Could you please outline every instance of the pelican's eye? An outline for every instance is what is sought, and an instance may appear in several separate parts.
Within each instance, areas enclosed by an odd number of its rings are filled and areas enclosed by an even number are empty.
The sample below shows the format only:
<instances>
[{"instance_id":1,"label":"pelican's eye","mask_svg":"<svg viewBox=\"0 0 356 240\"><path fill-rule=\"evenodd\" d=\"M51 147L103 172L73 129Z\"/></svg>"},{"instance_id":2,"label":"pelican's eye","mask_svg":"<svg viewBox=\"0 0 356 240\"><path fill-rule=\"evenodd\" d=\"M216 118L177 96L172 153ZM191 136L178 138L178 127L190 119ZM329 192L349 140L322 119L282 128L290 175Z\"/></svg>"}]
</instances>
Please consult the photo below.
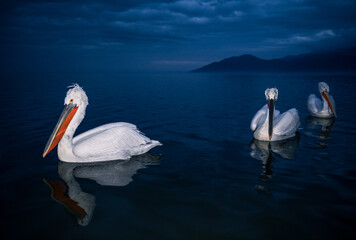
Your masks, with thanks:
<instances>
[{"instance_id":1,"label":"pelican's eye","mask_svg":"<svg viewBox=\"0 0 356 240\"><path fill-rule=\"evenodd\" d=\"M73 103L73 99L72 100L71 98L70 103Z\"/></svg>"}]
</instances>

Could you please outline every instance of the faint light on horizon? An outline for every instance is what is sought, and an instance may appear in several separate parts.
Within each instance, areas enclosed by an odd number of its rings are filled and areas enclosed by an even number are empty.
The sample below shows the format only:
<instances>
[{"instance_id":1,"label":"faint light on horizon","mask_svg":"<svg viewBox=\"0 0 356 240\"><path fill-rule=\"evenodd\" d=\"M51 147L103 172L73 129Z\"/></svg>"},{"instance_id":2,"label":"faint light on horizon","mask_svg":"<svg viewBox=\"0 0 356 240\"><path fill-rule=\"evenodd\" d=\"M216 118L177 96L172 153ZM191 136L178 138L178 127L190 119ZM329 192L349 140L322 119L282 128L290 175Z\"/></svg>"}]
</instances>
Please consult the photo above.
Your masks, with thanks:
<instances>
[{"instance_id":1,"label":"faint light on horizon","mask_svg":"<svg viewBox=\"0 0 356 240\"><path fill-rule=\"evenodd\" d=\"M152 61L151 64L153 65L157 65L174 66L180 66L185 65L189 66L198 65L206 64L206 62L200 61L182 60L159 60L155 61Z\"/></svg>"}]
</instances>

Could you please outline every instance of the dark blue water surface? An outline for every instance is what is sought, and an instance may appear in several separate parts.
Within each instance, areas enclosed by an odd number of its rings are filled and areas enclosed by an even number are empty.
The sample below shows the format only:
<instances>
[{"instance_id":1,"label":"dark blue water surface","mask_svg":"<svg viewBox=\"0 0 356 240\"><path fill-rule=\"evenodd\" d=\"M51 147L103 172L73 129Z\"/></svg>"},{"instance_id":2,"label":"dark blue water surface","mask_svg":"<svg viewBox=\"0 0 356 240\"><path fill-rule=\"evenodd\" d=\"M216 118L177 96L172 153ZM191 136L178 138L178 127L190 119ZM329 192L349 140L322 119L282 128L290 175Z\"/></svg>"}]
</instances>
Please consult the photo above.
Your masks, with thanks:
<instances>
[{"instance_id":1,"label":"dark blue water surface","mask_svg":"<svg viewBox=\"0 0 356 240\"><path fill-rule=\"evenodd\" d=\"M41 239L349 239L355 238L356 206L356 110L356 74L246 74L191 74L187 73L113 74L80 74L76 73L38 74L7 74L2 76L0 131L1 239L15 239L33 237ZM62 110L67 86L78 82L90 97L86 117L78 129L77 134L106 123L123 121L133 123L150 138L161 141L163 145L152 150L148 154L126 161L86 165L59 163L56 148L43 160L42 152ZM254 141L249 127L252 117L265 103L264 90L268 87L277 87L280 93L276 108L282 111L294 107L299 110L301 125L298 136L288 141L270 144ZM306 105L308 94L318 93L318 81L326 81L335 99L338 117L336 121L315 119L308 116ZM87 211L87 219L83 220L62 204L52 198L50 189L43 180L66 183L69 197L75 196L79 205Z\"/></svg>"}]
</instances>

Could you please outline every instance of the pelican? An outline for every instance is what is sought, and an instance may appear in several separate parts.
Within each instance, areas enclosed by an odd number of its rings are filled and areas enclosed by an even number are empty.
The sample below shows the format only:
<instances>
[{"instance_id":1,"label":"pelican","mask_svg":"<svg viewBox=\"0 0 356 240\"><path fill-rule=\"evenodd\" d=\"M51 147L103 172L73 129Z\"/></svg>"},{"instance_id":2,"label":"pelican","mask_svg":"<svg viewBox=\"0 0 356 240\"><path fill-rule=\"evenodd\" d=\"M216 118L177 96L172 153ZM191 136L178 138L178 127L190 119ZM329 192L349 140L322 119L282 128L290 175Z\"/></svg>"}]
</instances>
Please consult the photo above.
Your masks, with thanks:
<instances>
[{"instance_id":1,"label":"pelican","mask_svg":"<svg viewBox=\"0 0 356 240\"><path fill-rule=\"evenodd\" d=\"M329 85L324 82L320 82L319 85L319 91L321 95L322 101L313 94L310 95L308 99L308 110L311 116L323 118L331 118L333 117L337 118L335 104L333 97L329 94Z\"/></svg>"},{"instance_id":2,"label":"pelican","mask_svg":"<svg viewBox=\"0 0 356 240\"><path fill-rule=\"evenodd\" d=\"M58 143L58 157L61 161L68 162L96 162L122 159L123 160L128 159L132 156L139 155L147 152L153 147L163 145L158 141L152 140L142 134L135 125L129 123L121 122L111 123L100 126L80 134L73 138L74 133L81 122L84 119L86 108L88 104L88 98L84 90L78 84L74 84L67 92L64 102L64 109L47 143L43 153L44 158Z\"/></svg>"},{"instance_id":3,"label":"pelican","mask_svg":"<svg viewBox=\"0 0 356 240\"><path fill-rule=\"evenodd\" d=\"M295 108L289 110L282 114L281 115L279 110L275 110L275 104L277 100L278 96L278 88L267 88L265 91L266 101L267 99L267 104L260 109L255 115L252 120L250 127L253 132L254 130L254 138L258 140L265 141L277 141L287 139L295 136L295 134L300 124L298 113Z\"/></svg>"}]
</instances>

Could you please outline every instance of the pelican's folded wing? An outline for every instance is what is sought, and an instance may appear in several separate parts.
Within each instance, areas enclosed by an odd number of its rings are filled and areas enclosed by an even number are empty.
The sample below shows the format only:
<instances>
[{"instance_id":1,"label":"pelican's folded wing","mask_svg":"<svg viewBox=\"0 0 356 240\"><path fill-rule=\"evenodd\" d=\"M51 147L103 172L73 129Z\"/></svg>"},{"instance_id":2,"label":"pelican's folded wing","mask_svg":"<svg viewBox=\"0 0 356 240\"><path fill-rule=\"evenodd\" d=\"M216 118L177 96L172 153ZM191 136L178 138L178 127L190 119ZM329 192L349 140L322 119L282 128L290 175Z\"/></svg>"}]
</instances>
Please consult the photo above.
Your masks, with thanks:
<instances>
[{"instance_id":1,"label":"pelican's folded wing","mask_svg":"<svg viewBox=\"0 0 356 240\"><path fill-rule=\"evenodd\" d=\"M295 133L300 125L300 122L297 110L293 108L280 115L275 118L275 124L273 130L275 134L287 136L295 134Z\"/></svg>"},{"instance_id":2,"label":"pelican's folded wing","mask_svg":"<svg viewBox=\"0 0 356 240\"><path fill-rule=\"evenodd\" d=\"M129 128L134 130L138 130L137 129L136 125L125 122L118 122L114 123L111 123L103 125L100 126L87 131L82 133L78 135L73 138L73 143L74 145L95 135L103 131L105 131L111 128L115 127L122 127Z\"/></svg>"},{"instance_id":3,"label":"pelican's folded wing","mask_svg":"<svg viewBox=\"0 0 356 240\"><path fill-rule=\"evenodd\" d=\"M260 122L262 122L263 118L265 118L267 113L267 108L268 110L267 104L263 106L255 115L252 120L250 125L250 129L253 131L255 131Z\"/></svg>"},{"instance_id":4,"label":"pelican's folded wing","mask_svg":"<svg viewBox=\"0 0 356 240\"><path fill-rule=\"evenodd\" d=\"M322 104L320 99L318 98L313 94L311 94L308 98L308 104L307 102L309 112L312 113L318 113L322 108Z\"/></svg>"},{"instance_id":5,"label":"pelican's folded wing","mask_svg":"<svg viewBox=\"0 0 356 240\"><path fill-rule=\"evenodd\" d=\"M162 145L157 141L152 140L142 134L134 125L126 123L112 123L114 124L109 124L90 130L90 133L84 133L75 138L73 142L74 143L73 150L74 154L82 158L98 158L98 156L107 159L127 159L134 155L143 154L155 146Z\"/></svg>"}]
</instances>

